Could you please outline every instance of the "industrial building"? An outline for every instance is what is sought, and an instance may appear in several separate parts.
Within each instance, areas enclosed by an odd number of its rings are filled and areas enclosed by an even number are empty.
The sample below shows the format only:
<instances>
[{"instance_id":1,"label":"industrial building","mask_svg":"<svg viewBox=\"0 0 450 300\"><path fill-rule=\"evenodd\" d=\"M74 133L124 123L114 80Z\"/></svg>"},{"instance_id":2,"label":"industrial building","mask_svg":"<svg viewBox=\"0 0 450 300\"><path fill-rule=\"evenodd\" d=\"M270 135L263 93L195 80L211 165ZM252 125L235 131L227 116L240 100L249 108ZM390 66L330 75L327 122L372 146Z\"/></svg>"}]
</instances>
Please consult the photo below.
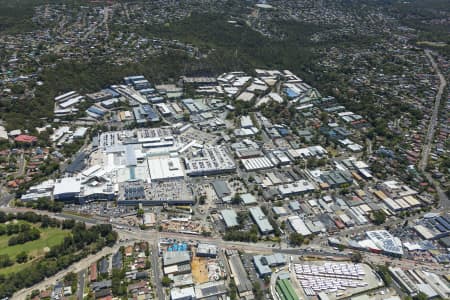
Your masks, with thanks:
<instances>
[{"instance_id":1,"label":"industrial building","mask_svg":"<svg viewBox=\"0 0 450 300\"><path fill-rule=\"evenodd\" d=\"M225 173L234 172L236 168L236 166L232 158L227 152L225 148L220 146L216 147L209 146L204 148L200 150L200 155L195 157L189 158L185 158L185 164L186 174L190 176L198 176L213 175Z\"/></svg>"},{"instance_id":2,"label":"industrial building","mask_svg":"<svg viewBox=\"0 0 450 300\"><path fill-rule=\"evenodd\" d=\"M164 267L167 267L175 265L182 265L189 264L190 262L190 255L188 251L165 251L164 254L163 259L163 263Z\"/></svg>"},{"instance_id":3,"label":"industrial building","mask_svg":"<svg viewBox=\"0 0 450 300\"><path fill-rule=\"evenodd\" d=\"M160 118L156 110L153 109L150 105L146 104L135 107L133 107L133 112L135 119L135 121L139 124L144 124L148 122L155 123L160 121Z\"/></svg>"},{"instance_id":4,"label":"industrial building","mask_svg":"<svg viewBox=\"0 0 450 300\"><path fill-rule=\"evenodd\" d=\"M113 96L110 91L106 90L103 90L101 91L95 93L87 94L86 93L86 97L90 100L94 102L101 102L113 98Z\"/></svg>"},{"instance_id":5,"label":"industrial building","mask_svg":"<svg viewBox=\"0 0 450 300\"><path fill-rule=\"evenodd\" d=\"M336 188L340 187L344 185L351 184L353 183L353 180L352 175L344 171L336 170L335 171L331 171L324 173L320 174L320 179L324 182L330 187L332 188Z\"/></svg>"},{"instance_id":6,"label":"industrial building","mask_svg":"<svg viewBox=\"0 0 450 300\"><path fill-rule=\"evenodd\" d=\"M224 281L215 281L217 282L211 281L213 282L208 282L196 285L195 289L196 297L197 300L202 299L220 299L219 297L225 296L227 294L228 290L226 286Z\"/></svg>"},{"instance_id":7,"label":"industrial building","mask_svg":"<svg viewBox=\"0 0 450 300\"><path fill-rule=\"evenodd\" d=\"M272 233L274 229L270 223L268 219L260 207L252 207L248 209L253 220L256 224L261 234L263 234L263 235Z\"/></svg>"},{"instance_id":8,"label":"industrial building","mask_svg":"<svg viewBox=\"0 0 450 300\"><path fill-rule=\"evenodd\" d=\"M191 114L200 114L211 110L211 107L209 107L204 99L186 99L182 100L183 105L186 107Z\"/></svg>"},{"instance_id":9,"label":"industrial building","mask_svg":"<svg viewBox=\"0 0 450 300\"><path fill-rule=\"evenodd\" d=\"M286 259L284 255L279 253L274 253L276 254L268 255L257 255L253 257L253 261L255 266L256 271L257 271L259 276L262 278L266 276L270 276L272 273L272 268L274 267L281 266L286 264Z\"/></svg>"},{"instance_id":10,"label":"industrial building","mask_svg":"<svg viewBox=\"0 0 450 300\"><path fill-rule=\"evenodd\" d=\"M278 279L276 283L276 292L280 298L282 300L298 300L299 298L288 279Z\"/></svg>"},{"instance_id":11,"label":"industrial building","mask_svg":"<svg viewBox=\"0 0 450 300\"><path fill-rule=\"evenodd\" d=\"M211 183L216 194L219 199L224 200L224 198L231 196L231 191L228 186L226 182L221 180L216 180Z\"/></svg>"},{"instance_id":12,"label":"industrial building","mask_svg":"<svg viewBox=\"0 0 450 300\"><path fill-rule=\"evenodd\" d=\"M88 128L84 127L78 127L73 134L73 138L76 139L81 139L85 137L88 130Z\"/></svg>"},{"instance_id":13,"label":"industrial building","mask_svg":"<svg viewBox=\"0 0 450 300\"><path fill-rule=\"evenodd\" d=\"M290 225L295 232L300 234L303 236L308 236L312 234L312 233L308 228L303 220L298 216L292 216L288 218L288 221Z\"/></svg>"},{"instance_id":14,"label":"industrial building","mask_svg":"<svg viewBox=\"0 0 450 300\"><path fill-rule=\"evenodd\" d=\"M259 170L270 169L274 167L274 165L272 161L268 158L264 156L263 157L259 157L243 159L241 161L244 167L247 171L255 171Z\"/></svg>"},{"instance_id":15,"label":"industrial building","mask_svg":"<svg viewBox=\"0 0 450 300\"><path fill-rule=\"evenodd\" d=\"M299 195L309 193L314 191L315 190L315 186L310 182L306 180L301 180L299 181L278 186L278 190L281 196L285 197L293 195Z\"/></svg>"},{"instance_id":16,"label":"industrial building","mask_svg":"<svg viewBox=\"0 0 450 300\"><path fill-rule=\"evenodd\" d=\"M240 194L239 196L241 200L242 204L247 205L252 205L257 203L257 200L255 196L249 193L244 193L246 194Z\"/></svg>"},{"instance_id":17,"label":"industrial building","mask_svg":"<svg viewBox=\"0 0 450 300\"><path fill-rule=\"evenodd\" d=\"M209 244L201 243L197 245L196 254L196 256L201 257L208 257L213 258L217 257L217 255L218 251L217 246Z\"/></svg>"},{"instance_id":18,"label":"industrial building","mask_svg":"<svg viewBox=\"0 0 450 300\"><path fill-rule=\"evenodd\" d=\"M171 300L196 300L196 296L195 292L194 287L187 287L183 288L175 288L171 289L170 294L170 296Z\"/></svg>"},{"instance_id":19,"label":"industrial building","mask_svg":"<svg viewBox=\"0 0 450 300\"><path fill-rule=\"evenodd\" d=\"M253 285L247 276L247 273L243 265L239 255L231 255L228 259L229 264L232 275L235 281L237 290L240 297L246 297L252 295Z\"/></svg>"},{"instance_id":20,"label":"industrial building","mask_svg":"<svg viewBox=\"0 0 450 300\"><path fill-rule=\"evenodd\" d=\"M180 159L175 157L170 157L168 158L164 157L156 158L150 157L147 161L150 174L151 181L171 180L176 179L182 179L184 176L184 170L181 163Z\"/></svg>"},{"instance_id":21,"label":"industrial building","mask_svg":"<svg viewBox=\"0 0 450 300\"><path fill-rule=\"evenodd\" d=\"M432 240L441 239L450 236L450 214L445 214L441 215L435 215L422 219L418 224L413 227L418 234L422 237L427 240Z\"/></svg>"},{"instance_id":22,"label":"industrial building","mask_svg":"<svg viewBox=\"0 0 450 300\"><path fill-rule=\"evenodd\" d=\"M366 234L368 238L373 244L372 247L370 243L364 242L362 243L372 249L381 251L383 254L392 256L401 257L403 254L403 247L402 243L400 239L391 235L388 231L384 230L378 230L374 231L367 231Z\"/></svg>"},{"instance_id":23,"label":"industrial building","mask_svg":"<svg viewBox=\"0 0 450 300\"><path fill-rule=\"evenodd\" d=\"M393 267L389 267L389 271L393 278L409 295L414 296L418 295L418 293L424 293L428 299L438 299L436 298L448 299L450 296L450 288L446 282L438 275L425 271L418 269L420 268L414 269L404 270L397 267Z\"/></svg>"},{"instance_id":24,"label":"industrial building","mask_svg":"<svg viewBox=\"0 0 450 300\"><path fill-rule=\"evenodd\" d=\"M227 228L231 228L234 227L239 226L239 225L236 212L232 209L225 209L220 212Z\"/></svg>"}]
</instances>

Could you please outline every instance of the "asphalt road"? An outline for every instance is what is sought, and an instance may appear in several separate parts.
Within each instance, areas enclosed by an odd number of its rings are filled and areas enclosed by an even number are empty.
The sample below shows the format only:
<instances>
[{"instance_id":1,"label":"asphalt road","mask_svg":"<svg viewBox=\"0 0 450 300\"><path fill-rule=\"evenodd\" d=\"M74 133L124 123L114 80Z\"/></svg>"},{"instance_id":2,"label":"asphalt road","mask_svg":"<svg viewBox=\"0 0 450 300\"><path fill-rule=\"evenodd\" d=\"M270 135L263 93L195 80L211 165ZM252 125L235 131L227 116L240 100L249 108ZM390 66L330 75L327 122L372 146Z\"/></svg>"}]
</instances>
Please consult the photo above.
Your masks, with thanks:
<instances>
[{"instance_id":1,"label":"asphalt road","mask_svg":"<svg viewBox=\"0 0 450 300\"><path fill-rule=\"evenodd\" d=\"M438 117L439 109L443 92L447 83L444 77L434 59L431 54L431 50L425 50L426 55L430 61L434 70L437 74L439 76L440 82L439 88L437 93L435 99L434 107L425 139L425 142L423 150L421 159L419 163L419 170L423 171L427 168L428 160L430 154L436 126L438 121Z\"/></svg>"},{"instance_id":2,"label":"asphalt road","mask_svg":"<svg viewBox=\"0 0 450 300\"><path fill-rule=\"evenodd\" d=\"M0 205L3 209L3 207L7 207L10 201L14 199L14 195L9 193L6 188L3 187L5 186L0 185Z\"/></svg>"},{"instance_id":3,"label":"asphalt road","mask_svg":"<svg viewBox=\"0 0 450 300\"><path fill-rule=\"evenodd\" d=\"M87 270L85 269L78 273L78 278L77 295L77 300L83 300L84 290L85 283L85 279L87 274Z\"/></svg>"},{"instance_id":4,"label":"asphalt road","mask_svg":"<svg viewBox=\"0 0 450 300\"><path fill-rule=\"evenodd\" d=\"M439 198L440 204L440 208L442 212L448 211L450 208L450 200L447 195L445 191L441 188L439 183L435 181L429 173L425 173L425 175L429 182L432 182L436 190L437 194Z\"/></svg>"},{"instance_id":5,"label":"asphalt road","mask_svg":"<svg viewBox=\"0 0 450 300\"><path fill-rule=\"evenodd\" d=\"M165 298L164 290L162 286L161 281L162 278L160 272L159 259L159 255L158 246L154 244L153 244L151 249L151 253L152 265L153 275L156 291L157 299L160 300L164 300Z\"/></svg>"},{"instance_id":6,"label":"asphalt road","mask_svg":"<svg viewBox=\"0 0 450 300\"><path fill-rule=\"evenodd\" d=\"M117 251L122 244L117 244L112 248L106 247L100 251L93 255L91 255L75 263L68 268L62 270L56 274L28 288L20 290L13 295L12 299L25 300L27 296L34 290L44 290L49 286L54 285L57 281L62 279L65 275L71 272L77 273L88 268L92 263L97 261L101 258L105 256L113 253Z\"/></svg>"},{"instance_id":7,"label":"asphalt road","mask_svg":"<svg viewBox=\"0 0 450 300\"><path fill-rule=\"evenodd\" d=\"M160 238L168 238L177 240L207 242L216 245L221 248L236 249L249 253L255 252L268 254L276 252L283 253L287 255L306 255L318 257L322 257L328 259L349 257L349 252L339 252L328 246L318 244L315 242L302 248L289 248L273 247L273 243L262 242L258 243L251 243L224 241L219 237L206 237L199 235L166 232L148 231L143 231L136 228L129 228L119 229L115 229L119 234L119 238L128 241L119 243L112 248L108 247L99 252L84 259L61 271L55 275L31 287L22 290L13 295L13 299L23 299L35 289L42 290L55 283L69 272L73 272L77 273L87 269L89 265L106 255L116 252L120 246L129 244L136 240L143 240L149 242L152 246L152 264L158 297L158 299L165 299L164 293L160 280L159 255L157 246ZM443 267L435 263L422 263L401 259L391 258L386 256L363 252L364 261L378 264L382 264L388 262L407 268L424 268L432 270L438 274L445 274L449 272ZM75 219L79 220L82 217L64 214L58 214L42 211L35 211L38 213L62 219L67 218ZM83 221L93 224L100 223L100 220L86 218L82 218ZM8 208L4 208L9 212L13 212L24 211L24 209Z\"/></svg>"}]
</instances>

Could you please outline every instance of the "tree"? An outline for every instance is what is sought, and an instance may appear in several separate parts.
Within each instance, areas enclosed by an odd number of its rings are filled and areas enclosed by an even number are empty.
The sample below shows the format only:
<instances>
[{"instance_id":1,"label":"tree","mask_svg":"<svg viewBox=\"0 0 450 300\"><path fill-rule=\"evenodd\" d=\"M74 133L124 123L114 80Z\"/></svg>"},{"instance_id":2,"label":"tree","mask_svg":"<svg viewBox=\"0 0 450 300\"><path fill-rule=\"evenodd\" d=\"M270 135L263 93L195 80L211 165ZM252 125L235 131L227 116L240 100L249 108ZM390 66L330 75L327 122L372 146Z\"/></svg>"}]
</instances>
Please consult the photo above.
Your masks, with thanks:
<instances>
[{"instance_id":1,"label":"tree","mask_svg":"<svg viewBox=\"0 0 450 300\"><path fill-rule=\"evenodd\" d=\"M427 300L428 298L429 297L425 294L426 293L420 292L415 296L412 298L415 300Z\"/></svg>"},{"instance_id":2,"label":"tree","mask_svg":"<svg viewBox=\"0 0 450 300\"><path fill-rule=\"evenodd\" d=\"M351 261L354 263L360 263L362 260L362 256L360 252L353 252L350 257Z\"/></svg>"},{"instance_id":3,"label":"tree","mask_svg":"<svg viewBox=\"0 0 450 300\"><path fill-rule=\"evenodd\" d=\"M321 112L320 114L320 118L322 122L322 123L327 124L328 122L328 113L326 112Z\"/></svg>"},{"instance_id":4,"label":"tree","mask_svg":"<svg viewBox=\"0 0 450 300\"><path fill-rule=\"evenodd\" d=\"M379 225L383 224L384 223L386 219L386 215L385 214L382 210L378 210L378 211L373 212L372 216L374 224Z\"/></svg>"},{"instance_id":5,"label":"tree","mask_svg":"<svg viewBox=\"0 0 450 300\"><path fill-rule=\"evenodd\" d=\"M125 272L126 271L122 270L113 269L111 278L112 282L112 290L115 296L116 295L121 296L126 294L126 290L124 281L125 277Z\"/></svg>"},{"instance_id":6,"label":"tree","mask_svg":"<svg viewBox=\"0 0 450 300\"><path fill-rule=\"evenodd\" d=\"M253 290L255 297L256 300L260 300L265 298L264 297L263 291L259 282L257 281L256 280L253 284Z\"/></svg>"},{"instance_id":7,"label":"tree","mask_svg":"<svg viewBox=\"0 0 450 300\"><path fill-rule=\"evenodd\" d=\"M144 210L141 208L139 209L138 209L137 213L137 217L142 218L144 214Z\"/></svg>"},{"instance_id":8,"label":"tree","mask_svg":"<svg viewBox=\"0 0 450 300\"><path fill-rule=\"evenodd\" d=\"M162 285L165 287L169 287L172 281L171 280L168 276L164 276L161 281Z\"/></svg>"},{"instance_id":9,"label":"tree","mask_svg":"<svg viewBox=\"0 0 450 300\"><path fill-rule=\"evenodd\" d=\"M232 199L231 202L232 204L237 205L241 202L241 198L240 195L236 194Z\"/></svg>"},{"instance_id":10,"label":"tree","mask_svg":"<svg viewBox=\"0 0 450 300\"><path fill-rule=\"evenodd\" d=\"M290 239L290 243L294 246L301 246L303 244L304 240L304 236L298 233L294 232L295 233L291 233L289 239Z\"/></svg>"},{"instance_id":11,"label":"tree","mask_svg":"<svg viewBox=\"0 0 450 300\"><path fill-rule=\"evenodd\" d=\"M30 297L32 299L36 297L40 294L40 291L37 289L36 289L32 291Z\"/></svg>"},{"instance_id":12,"label":"tree","mask_svg":"<svg viewBox=\"0 0 450 300\"><path fill-rule=\"evenodd\" d=\"M379 265L377 268L377 271L380 276L382 279L385 285L389 287L392 283L392 278L390 274L387 266L383 265Z\"/></svg>"},{"instance_id":13,"label":"tree","mask_svg":"<svg viewBox=\"0 0 450 300\"><path fill-rule=\"evenodd\" d=\"M206 202L207 196L205 195L200 195L199 199L199 203L200 205L204 205Z\"/></svg>"},{"instance_id":14,"label":"tree","mask_svg":"<svg viewBox=\"0 0 450 300\"><path fill-rule=\"evenodd\" d=\"M12 265L13 263L7 254L2 254L4 255L0 255L0 268L2 268L7 267Z\"/></svg>"},{"instance_id":15,"label":"tree","mask_svg":"<svg viewBox=\"0 0 450 300\"><path fill-rule=\"evenodd\" d=\"M234 280L230 280L229 287L229 295L231 300L235 300L237 299L237 295L236 286L234 282Z\"/></svg>"},{"instance_id":16,"label":"tree","mask_svg":"<svg viewBox=\"0 0 450 300\"><path fill-rule=\"evenodd\" d=\"M28 256L26 252L25 251L21 251L23 252L18 253L16 257L16 262L19 263L23 263L27 261L28 260Z\"/></svg>"}]
</instances>

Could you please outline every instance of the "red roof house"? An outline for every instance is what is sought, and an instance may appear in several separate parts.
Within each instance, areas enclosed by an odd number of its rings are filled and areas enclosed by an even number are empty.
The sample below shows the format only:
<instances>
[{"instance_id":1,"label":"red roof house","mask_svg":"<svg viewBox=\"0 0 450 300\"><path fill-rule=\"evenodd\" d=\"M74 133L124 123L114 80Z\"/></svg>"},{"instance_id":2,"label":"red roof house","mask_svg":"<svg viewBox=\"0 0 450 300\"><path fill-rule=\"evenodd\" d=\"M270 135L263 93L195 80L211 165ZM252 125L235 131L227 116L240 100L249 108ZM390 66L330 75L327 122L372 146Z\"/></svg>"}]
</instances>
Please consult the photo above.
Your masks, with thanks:
<instances>
[{"instance_id":1,"label":"red roof house","mask_svg":"<svg viewBox=\"0 0 450 300\"><path fill-rule=\"evenodd\" d=\"M37 137L28 135L20 135L16 137L13 139L17 142L26 143L32 143L37 141Z\"/></svg>"}]
</instances>

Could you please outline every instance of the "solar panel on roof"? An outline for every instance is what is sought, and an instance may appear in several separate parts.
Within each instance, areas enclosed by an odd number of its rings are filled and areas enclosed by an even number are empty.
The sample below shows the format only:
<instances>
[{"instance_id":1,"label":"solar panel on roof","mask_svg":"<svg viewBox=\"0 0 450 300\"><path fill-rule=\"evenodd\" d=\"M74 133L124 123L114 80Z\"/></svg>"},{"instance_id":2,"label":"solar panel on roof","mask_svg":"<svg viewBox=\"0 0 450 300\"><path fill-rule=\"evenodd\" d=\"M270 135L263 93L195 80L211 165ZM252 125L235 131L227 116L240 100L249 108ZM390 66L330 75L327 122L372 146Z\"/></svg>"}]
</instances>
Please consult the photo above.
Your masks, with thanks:
<instances>
[{"instance_id":1,"label":"solar panel on roof","mask_svg":"<svg viewBox=\"0 0 450 300\"><path fill-rule=\"evenodd\" d=\"M436 218L437 222L441 224L445 229L446 227L446 230L450 230L450 224L441 216L440 216Z\"/></svg>"},{"instance_id":2,"label":"solar panel on roof","mask_svg":"<svg viewBox=\"0 0 450 300\"><path fill-rule=\"evenodd\" d=\"M205 295L213 295L218 293L219 291L218 287L216 286L210 286L212 287L207 287L202 289L202 294Z\"/></svg>"},{"instance_id":3,"label":"solar panel on roof","mask_svg":"<svg viewBox=\"0 0 450 300\"><path fill-rule=\"evenodd\" d=\"M436 224L435 227L441 232L446 232L446 229L441 225L440 224Z\"/></svg>"}]
</instances>

